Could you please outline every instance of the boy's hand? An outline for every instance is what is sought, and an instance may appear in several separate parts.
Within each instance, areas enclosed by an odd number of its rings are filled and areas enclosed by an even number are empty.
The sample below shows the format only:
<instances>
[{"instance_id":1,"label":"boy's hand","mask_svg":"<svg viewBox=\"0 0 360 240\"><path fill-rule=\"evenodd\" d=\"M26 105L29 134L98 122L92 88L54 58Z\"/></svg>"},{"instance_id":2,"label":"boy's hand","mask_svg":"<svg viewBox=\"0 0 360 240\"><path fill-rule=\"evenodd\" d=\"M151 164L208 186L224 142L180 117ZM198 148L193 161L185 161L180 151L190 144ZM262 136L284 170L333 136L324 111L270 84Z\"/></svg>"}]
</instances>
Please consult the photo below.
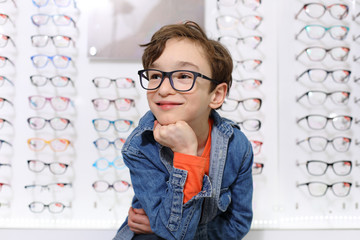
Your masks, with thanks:
<instances>
[{"instance_id":1,"label":"boy's hand","mask_svg":"<svg viewBox=\"0 0 360 240\"><path fill-rule=\"evenodd\" d=\"M142 209L137 209L130 207L128 214L128 225L131 231L132 231L137 234L151 234L153 233L151 229L149 219L144 210Z\"/></svg>"},{"instance_id":2,"label":"boy's hand","mask_svg":"<svg viewBox=\"0 0 360 240\"><path fill-rule=\"evenodd\" d=\"M164 146L171 148L173 152L177 152L185 154L197 156L197 152L198 144L196 135L192 128L184 121L179 121L173 124L166 125L162 125L156 121L154 123L154 137L157 142Z\"/></svg>"}]
</instances>

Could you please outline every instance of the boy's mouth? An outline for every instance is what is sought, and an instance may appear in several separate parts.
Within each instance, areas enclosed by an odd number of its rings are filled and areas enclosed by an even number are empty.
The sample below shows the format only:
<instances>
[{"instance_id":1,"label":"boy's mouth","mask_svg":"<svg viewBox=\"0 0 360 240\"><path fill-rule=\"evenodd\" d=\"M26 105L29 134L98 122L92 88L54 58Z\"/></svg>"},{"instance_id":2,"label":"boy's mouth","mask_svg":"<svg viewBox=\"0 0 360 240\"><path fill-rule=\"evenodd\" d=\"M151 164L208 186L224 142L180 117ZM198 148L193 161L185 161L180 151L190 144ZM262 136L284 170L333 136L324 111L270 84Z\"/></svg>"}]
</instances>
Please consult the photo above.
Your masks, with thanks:
<instances>
[{"instance_id":1,"label":"boy's mouth","mask_svg":"<svg viewBox=\"0 0 360 240\"><path fill-rule=\"evenodd\" d=\"M163 102L157 102L156 105L163 109L168 109L181 105L181 103L173 102L169 102L165 101L167 102L161 101Z\"/></svg>"}]
</instances>

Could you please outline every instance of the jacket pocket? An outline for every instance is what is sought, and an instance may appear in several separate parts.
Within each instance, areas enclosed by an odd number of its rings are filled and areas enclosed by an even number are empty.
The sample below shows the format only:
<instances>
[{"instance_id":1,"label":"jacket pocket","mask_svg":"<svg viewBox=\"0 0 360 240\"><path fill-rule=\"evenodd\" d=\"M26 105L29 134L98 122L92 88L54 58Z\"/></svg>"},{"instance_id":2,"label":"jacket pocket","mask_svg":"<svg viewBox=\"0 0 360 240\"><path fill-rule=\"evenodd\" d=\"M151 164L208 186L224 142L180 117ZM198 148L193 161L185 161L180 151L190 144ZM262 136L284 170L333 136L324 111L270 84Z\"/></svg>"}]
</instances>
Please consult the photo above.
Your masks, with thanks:
<instances>
[{"instance_id":1,"label":"jacket pocket","mask_svg":"<svg viewBox=\"0 0 360 240\"><path fill-rule=\"evenodd\" d=\"M226 211L231 202L231 193L229 189L227 188L223 189L221 189L220 194L219 200L218 202L218 206L221 211L224 212Z\"/></svg>"}]
</instances>

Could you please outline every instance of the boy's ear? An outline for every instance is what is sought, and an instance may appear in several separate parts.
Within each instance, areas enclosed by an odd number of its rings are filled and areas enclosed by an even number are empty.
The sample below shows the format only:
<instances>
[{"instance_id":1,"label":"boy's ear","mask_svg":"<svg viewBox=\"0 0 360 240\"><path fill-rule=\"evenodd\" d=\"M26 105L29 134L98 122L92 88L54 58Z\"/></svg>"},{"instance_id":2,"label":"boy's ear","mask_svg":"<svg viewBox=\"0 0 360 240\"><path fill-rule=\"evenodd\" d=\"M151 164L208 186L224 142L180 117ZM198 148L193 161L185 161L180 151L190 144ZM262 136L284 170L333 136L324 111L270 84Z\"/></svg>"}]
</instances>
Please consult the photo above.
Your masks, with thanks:
<instances>
[{"instance_id":1,"label":"boy's ear","mask_svg":"<svg viewBox=\"0 0 360 240\"><path fill-rule=\"evenodd\" d=\"M211 100L209 105L212 109L216 109L220 108L224 101L227 94L227 84L225 83L220 83L222 84L218 84L214 90L210 93L211 95Z\"/></svg>"}]
</instances>

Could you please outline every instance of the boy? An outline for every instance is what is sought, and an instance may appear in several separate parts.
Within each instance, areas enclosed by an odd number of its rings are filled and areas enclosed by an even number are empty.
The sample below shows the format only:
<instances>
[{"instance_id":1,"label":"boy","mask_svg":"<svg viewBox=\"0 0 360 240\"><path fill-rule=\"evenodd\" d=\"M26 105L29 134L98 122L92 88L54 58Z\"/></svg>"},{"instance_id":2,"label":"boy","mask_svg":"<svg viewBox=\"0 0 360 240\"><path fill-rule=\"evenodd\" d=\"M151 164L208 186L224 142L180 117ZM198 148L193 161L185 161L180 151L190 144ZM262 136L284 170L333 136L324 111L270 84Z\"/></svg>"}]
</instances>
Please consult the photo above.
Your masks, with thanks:
<instances>
[{"instance_id":1,"label":"boy","mask_svg":"<svg viewBox=\"0 0 360 240\"><path fill-rule=\"evenodd\" d=\"M218 42L207 38L202 29L194 21L164 26L154 34L150 42L144 45L145 49L142 59L144 70L139 71L141 86L147 90L147 98L150 109L141 119L138 126L127 139L122 150L124 160L129 169L135 194L128 218L119 230L114 240L125 239L227 239L242 239L249 230L252 218L252 168L253 156L251 144L234 123L221 117L215 110L221 107L232 81L232 59L227 50Z\"/></svg>"}]
</instances>

